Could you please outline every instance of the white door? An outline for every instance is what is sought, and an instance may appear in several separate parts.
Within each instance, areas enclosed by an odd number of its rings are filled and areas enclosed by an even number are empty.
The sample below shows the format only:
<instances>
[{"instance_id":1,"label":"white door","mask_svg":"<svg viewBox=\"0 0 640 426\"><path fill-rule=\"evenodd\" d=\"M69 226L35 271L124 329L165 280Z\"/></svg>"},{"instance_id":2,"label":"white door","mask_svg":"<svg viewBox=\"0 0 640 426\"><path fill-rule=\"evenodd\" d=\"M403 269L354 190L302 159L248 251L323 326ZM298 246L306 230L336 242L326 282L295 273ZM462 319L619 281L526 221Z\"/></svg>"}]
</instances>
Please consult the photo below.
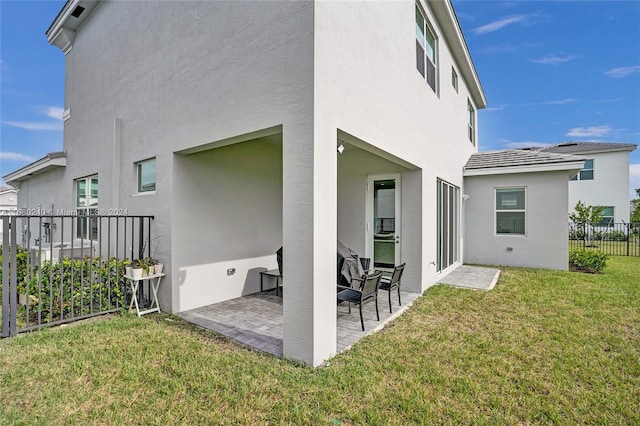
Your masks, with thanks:
<instances>
[{"instance_id":1,"label":"white door","mask_svg":"<svg viewBox=\"0 0 640 426\"><path fill-rule=\"evenodd\" d=\"M372 258L371 269L384 269L389 270L401 263L401 174L391 174L387 175L376 175L368 176L367 189L366 232L366 239L367 245L366 256Z\"/></svg>"}]
</instances>

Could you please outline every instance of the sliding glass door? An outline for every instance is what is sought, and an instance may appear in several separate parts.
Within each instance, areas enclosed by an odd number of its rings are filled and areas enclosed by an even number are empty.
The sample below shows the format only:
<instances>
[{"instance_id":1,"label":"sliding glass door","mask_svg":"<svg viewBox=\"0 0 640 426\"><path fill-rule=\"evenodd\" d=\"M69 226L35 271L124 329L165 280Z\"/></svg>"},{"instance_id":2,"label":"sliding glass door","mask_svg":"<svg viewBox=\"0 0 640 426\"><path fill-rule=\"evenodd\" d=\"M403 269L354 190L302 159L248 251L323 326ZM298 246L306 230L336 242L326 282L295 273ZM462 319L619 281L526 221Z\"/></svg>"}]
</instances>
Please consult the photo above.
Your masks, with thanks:
<instances>
[{"instance_id":1,"label":"sliding glass door","mask_svg":"<svg viewBox=\"0 0 640 426\"><path fill-rule=\"evenodd\" d=\"M459 260L459 188L438 178L437 183L437 270L441 271L452 265Z\"/></svg>"}]
</instances>

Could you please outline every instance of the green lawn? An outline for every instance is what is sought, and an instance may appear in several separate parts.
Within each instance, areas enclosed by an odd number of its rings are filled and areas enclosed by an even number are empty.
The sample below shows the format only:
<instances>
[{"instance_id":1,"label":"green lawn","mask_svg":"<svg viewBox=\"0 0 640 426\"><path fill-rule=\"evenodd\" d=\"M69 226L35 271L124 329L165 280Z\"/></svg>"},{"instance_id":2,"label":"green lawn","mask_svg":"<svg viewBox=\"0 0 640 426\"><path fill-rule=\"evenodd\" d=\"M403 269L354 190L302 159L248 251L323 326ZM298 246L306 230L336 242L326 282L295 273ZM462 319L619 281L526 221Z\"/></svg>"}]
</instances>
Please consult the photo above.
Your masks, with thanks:
<instances>
[{"instance_id":1,"label":"green lawn","mask_svg":"<svg viewBox=\"0 0 640 426\"><path fill-rule=\"evenodd\" d=\"M170 315L118 316L77 325L31 333L0 341L0 424L253 424L257 423L326 424L640 424L640 258L611 258L602 275L506 268L493 292L482 292L439 286L430 289L402 316L380 332L366 338L346 352L332 359L329 366L314 369L264 355L193 327Z\"/></svg>"}]
</instances>

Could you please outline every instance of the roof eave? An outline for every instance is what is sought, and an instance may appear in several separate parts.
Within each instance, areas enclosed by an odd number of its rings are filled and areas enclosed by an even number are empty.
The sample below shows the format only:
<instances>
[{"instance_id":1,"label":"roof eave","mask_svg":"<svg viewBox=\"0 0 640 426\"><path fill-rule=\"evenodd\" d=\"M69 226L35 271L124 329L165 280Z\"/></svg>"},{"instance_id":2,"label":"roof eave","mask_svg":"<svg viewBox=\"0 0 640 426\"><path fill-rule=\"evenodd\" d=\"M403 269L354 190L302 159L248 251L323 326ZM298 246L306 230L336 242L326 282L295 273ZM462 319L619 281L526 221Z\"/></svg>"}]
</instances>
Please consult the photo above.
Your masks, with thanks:
<instances>
[{"instance_id":1,"label":"roof eave","mask_svg":"<svg viewBox=\"0 0 640 426\"><path fill-rule=\"evenodd\" d=\"M480 176L504 174L526 173L541 172L566 171L570 173L576 173L584 167L584 160L574 160L576 161L554 163L540 164L517 165L511 166L492 167L468 169L464 168L463 176Z\"/></svg>"},{"instance_id":2,"label":"roof eave","mask_svg":"<svg viewBox=\"0 0 640 426\"><path fill-rule=\"evenodd\" d=\"M27 180L36 175L44 173L57 168L66 166L66 152L55 152L48 154L44 157L33 162L13 172L8 174L3 177L4 181L13 186L12 182L19 182Z\"/></svg>"},{"instance_id":3,"label":"roof eave","mask_svg":"<svg viewBox=\"0 0 640 426\"><path fill-rule=\"evenodd\" d=\"M477 109L485 108L487 104L487 100L465 39L454 9L451 0L428 0L430 6L437 19L446 25L440 25L445 34L446 38L449 42L450 47L460 69L459 70L469 86L471 96Z\"/></svg>"},{"instance_id":4,"label":"roof eave","mask_svg":"<svg viewBox=\"0 0 640 426\"><path fill-rule=\"evenodd\" d=\"M88 17L101 0L68 0L58 14L45 33L49 43L61 49L66 54L71 50L75 36L76 31L80 26ZM84 9L77 17L72 15L79 5Z\"/></svg>"}]
</instances>

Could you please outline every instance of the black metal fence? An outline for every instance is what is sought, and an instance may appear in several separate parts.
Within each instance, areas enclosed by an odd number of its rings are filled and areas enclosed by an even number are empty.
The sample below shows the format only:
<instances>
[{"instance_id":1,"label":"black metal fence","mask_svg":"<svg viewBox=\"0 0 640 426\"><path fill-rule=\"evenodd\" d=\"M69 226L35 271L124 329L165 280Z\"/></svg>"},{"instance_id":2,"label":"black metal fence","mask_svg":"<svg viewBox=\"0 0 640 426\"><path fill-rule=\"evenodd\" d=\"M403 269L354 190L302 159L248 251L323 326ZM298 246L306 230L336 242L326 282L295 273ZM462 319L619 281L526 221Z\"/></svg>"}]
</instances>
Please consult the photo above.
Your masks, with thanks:
<instances>
[{"instance_id":1,"label":"black metal fence","mask_svg":"<svg viewBox=\"0 0 640 426\"><path fill-rule=\"evenodd\" d=\"M132 258L152 257L152 230L153 216L54 215L9 215L0 217L2 224L0 291L2 303L1 319L2 327L0 336L5 337L47 326L56 325L116 311L128 306L131 295L125 275L125 267Z\"/></svg>"},{"instance_id":2,"label":"black metal fence","mask_svg":"<svg viewBox=\"0 0 640 426\"><path fill-rule=\"evenodd\" d=\"M640 223L616 223L604 224L578 223L569 222L569 249L575 249L580 248L597 250L610 255L621 256L640 256Z\"/></svg>"}]
</instances>

